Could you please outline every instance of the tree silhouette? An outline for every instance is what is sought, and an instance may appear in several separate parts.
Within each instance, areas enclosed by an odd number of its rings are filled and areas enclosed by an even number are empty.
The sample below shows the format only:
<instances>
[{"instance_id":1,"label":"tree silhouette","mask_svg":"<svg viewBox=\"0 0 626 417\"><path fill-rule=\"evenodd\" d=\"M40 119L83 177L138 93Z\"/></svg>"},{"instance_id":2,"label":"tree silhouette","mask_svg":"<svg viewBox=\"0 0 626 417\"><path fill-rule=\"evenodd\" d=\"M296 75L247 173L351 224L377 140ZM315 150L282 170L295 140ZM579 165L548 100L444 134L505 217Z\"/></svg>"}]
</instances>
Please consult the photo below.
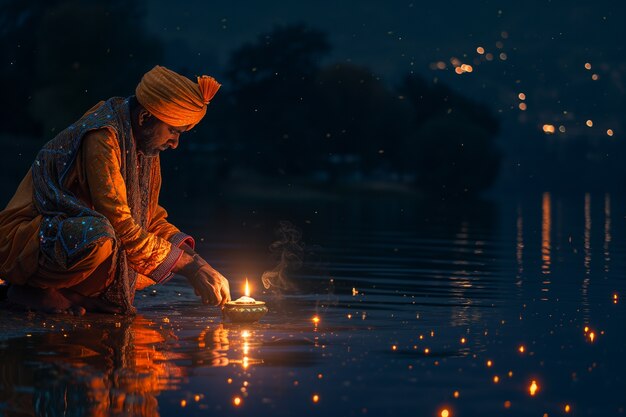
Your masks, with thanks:
<instances>
[{"instance_id":1,"label":"tree silhouette","mask_svg":"<svg viewBox=\"0 0 626 417\"><path fill-rule=\"evenodd\" d=\"M233 110L236 114L238 130L234 134L239 138L246 141L246 164L263 173L272 175L289 174L302 175L313 169L315 162L314 158L303 157L303 151L315 146L319 139L310 116L319 104L316 99L314 77L319 68L319 60L331 49L324 33L300 25L275 27L270 33L260 35L256 42L244 45L232 54L226 74L232 88Z\"/></svg>"},{"instance_id":2,"label":"tree silhouette","mask_svg":"<svg viewBox=\"0 0 626 417\"><path fill-rule=\"evenodd\" d=\"M412 178L418 188L432 195L464 196L476 194L488 187L496 177L500 156L493 141L500 124L486 107L467 99L439 84L430 84L418 76L407 77L398 92L391 90L368 69L349 64L319 65L330 48L324 33L298 25L274 28L270 33L260 35L255 42L244 45L233 53L227 73L232 86L231 119L238 127L230 141L244 151L246 165L265 175L293 175L340 180L394 180Z\"/></svg>"},{"instance_id":3,"label":"tree silhouette","mask_svg":"<svg viewBox=\"0 0 626 417\"><path fill-rule=\"evenodd\" d=\"M0 21L3 25L3 44L9 45L8 52L15 57L13 67L2 68L11 98L20 106L2 114L3 122L17 116L22 122L12 131L36 133L35 125L43 126L46 135L64 128L97 102L113 95L130 95L144 72L158 62L161 56L161 46L156 40L145 35L138 21L141 15L139 3L133 2L96 0L87 2L78 0L25 2L13 0L0 7Z\"/></svg>"},{"instance_id":4,"label":"tree silhouette","mask_svg":"<svg viewBox=\"0 0 626 417\"><path fill-rule=\"evenodd\" d=\"M317 119L316 125L324 128L320 133L324 138L321 142L326 153L326 161L330 155L331 161L339 159L331 156L345 155L352 155L358 158L354 165L363 175L370 175L377 170L400 171L404 168L399 165L397 158L402 152L401 145L408 126L409 116L407 105L399 100L384 84L381 80L367 69L350 64L337 64L321 70L317 78L321 104L316 112L310 116ZM331 165L331 175L338 168Z\"/></svg>"},{"instance_id":5,"label":"tree silhouette","mask_svg":"<svg viewBox=\"0 0 626 417\"><path fill-rule=\"evenodd\" d=\"M412 103L412 134L407 136L405 163L410 164L409 158L413 163L417 187L434 196L458 197L477 195L491 185L497 177L501 155L495 144L495 138L499 131L499 122L486 107L463 97L438 83L430 83L418 76L407 76L400 92Z\"/></svg>"}]
</instances>

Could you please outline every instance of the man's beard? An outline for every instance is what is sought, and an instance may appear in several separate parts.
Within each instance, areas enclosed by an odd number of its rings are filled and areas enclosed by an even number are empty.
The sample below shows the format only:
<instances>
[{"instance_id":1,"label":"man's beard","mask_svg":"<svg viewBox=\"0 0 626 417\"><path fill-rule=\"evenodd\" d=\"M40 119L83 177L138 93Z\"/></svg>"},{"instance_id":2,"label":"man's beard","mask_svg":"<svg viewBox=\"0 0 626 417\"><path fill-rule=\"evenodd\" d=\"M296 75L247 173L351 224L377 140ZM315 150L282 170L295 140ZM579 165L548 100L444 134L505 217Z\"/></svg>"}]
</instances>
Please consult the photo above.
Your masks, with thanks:
<instances>
[{"instance_id":1,"label":"man's beard","mask_svg":"<svg viewBox=\"0 0 626 417\"><path fill-rule=\"evenodd\" d=\"M152 126L144 126L140 131L137 136L137 146L138 152L145 156L152 157L159 155L160 151L155 145L155 137L154 133L156 129Z\"/></svg>"}]
</instances>

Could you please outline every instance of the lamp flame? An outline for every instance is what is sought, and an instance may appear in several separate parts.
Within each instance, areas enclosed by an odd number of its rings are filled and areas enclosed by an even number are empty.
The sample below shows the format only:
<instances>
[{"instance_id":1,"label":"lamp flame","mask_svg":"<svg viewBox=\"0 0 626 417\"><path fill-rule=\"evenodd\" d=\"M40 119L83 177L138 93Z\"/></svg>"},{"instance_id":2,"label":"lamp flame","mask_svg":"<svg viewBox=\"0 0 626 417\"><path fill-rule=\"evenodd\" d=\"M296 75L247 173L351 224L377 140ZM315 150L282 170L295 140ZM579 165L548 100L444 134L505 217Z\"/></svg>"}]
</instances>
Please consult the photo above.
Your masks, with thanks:
<instances>
[{"instance_id":1,"label":"lamp flame","mask_svg":"<svg viewBox=\"0 0 626 417\"><path fill-rule=\"evenodd\" d=\"M245 283L245 288L244 292L245 296L250 297L250 290L249 285L247 277Z\"/></svg>"}]
</instances>

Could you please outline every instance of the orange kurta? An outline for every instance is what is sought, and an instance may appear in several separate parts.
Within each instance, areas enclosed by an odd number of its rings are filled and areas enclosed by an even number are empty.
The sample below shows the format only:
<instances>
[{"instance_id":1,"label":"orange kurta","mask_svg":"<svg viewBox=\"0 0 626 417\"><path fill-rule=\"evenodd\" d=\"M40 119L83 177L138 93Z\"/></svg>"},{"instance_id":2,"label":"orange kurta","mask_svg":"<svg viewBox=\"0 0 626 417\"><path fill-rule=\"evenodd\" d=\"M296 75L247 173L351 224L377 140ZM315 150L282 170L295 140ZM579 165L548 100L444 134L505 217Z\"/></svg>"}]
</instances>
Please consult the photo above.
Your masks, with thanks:
<instances>
[{"instance_id":1,"label":"orange kurta","mask_svg":"<svg viewBox=\"0 0 626 417\"><path fill-rule=\"evenodd\" d=\"M127 200L126 187L120 170L121 164L120 146L113 130L105 128L91 131L85 135L73 166L65 180L64 186L89 207L104 215L110 222L126 254L129 266L139 273L137 287L143 287L153 283L161 278L152 276L155 280L148 278L164 261L172 251L184 242L194 243L191 238L167 221L167 212L158 203L158 191L149 203L148 225L145 229L133 219ZM0 277L16 284L26 284L42 287L66 287L76 285L85 278L103 261L103 254L113 246L99 248L99 255L89 257L69 271L53 271L58 274L47 273L50 267L40 255L38 234L42 217L37 211L33 202L33 182L30 170L4 211L0 212ZM156 168L152 170L151 188L159 190L161 183L159 164L155 164Z\"/></svg>"}]
</instances>

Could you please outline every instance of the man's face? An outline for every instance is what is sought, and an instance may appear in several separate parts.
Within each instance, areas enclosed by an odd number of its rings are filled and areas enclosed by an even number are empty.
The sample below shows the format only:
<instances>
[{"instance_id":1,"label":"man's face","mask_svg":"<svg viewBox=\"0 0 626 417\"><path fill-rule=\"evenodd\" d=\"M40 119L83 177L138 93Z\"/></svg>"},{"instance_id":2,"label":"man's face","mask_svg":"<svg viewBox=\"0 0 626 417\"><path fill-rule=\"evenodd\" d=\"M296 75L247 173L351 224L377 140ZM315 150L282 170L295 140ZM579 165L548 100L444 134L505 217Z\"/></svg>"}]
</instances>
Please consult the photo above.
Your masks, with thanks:
<instances>
[{"instance_id":1,"label":"man's face","mask_svg":"<svg viewBox=\"0 0 626 417\"><path fill-rule=\"evenodd\" d=\"M175 150L178 145L180 135L188 129L189 125L186 126L174 127L161 121L155 117L151 115L142 119L136 137L139 152L147 156L156 156L160 152L170 148Z\"/></svg>"}]
</instances>

